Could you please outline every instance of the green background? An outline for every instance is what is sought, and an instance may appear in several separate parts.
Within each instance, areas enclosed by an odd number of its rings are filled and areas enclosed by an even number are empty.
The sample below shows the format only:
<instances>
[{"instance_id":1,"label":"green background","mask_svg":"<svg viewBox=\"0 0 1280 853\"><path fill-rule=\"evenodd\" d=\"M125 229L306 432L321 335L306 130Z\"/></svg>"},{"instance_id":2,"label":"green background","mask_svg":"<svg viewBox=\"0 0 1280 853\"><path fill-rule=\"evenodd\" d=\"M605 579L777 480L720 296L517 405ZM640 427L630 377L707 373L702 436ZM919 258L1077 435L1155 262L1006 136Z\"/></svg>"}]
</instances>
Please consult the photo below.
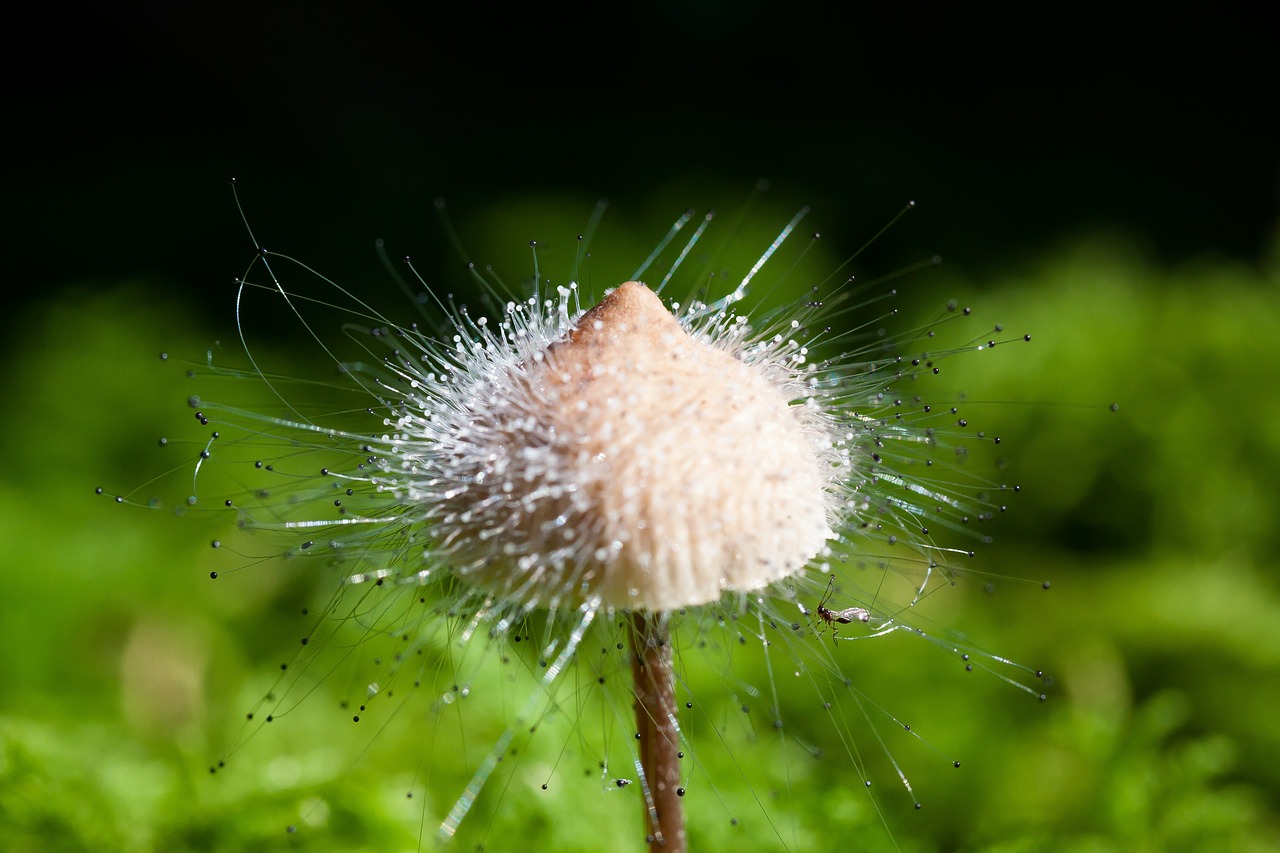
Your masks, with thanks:
<instances>
[{"instance_id":1,"label":"green background","mask_svg":"<svg viewBox=\"0 0 1280 853\"><path fill-rule=\"evenodd\" d=\"M1280 846L1280 606L1275 476L1280 468L1280 242L1276 232L1280 145L1268 126L1262 24L1233 9L1206 21L1129 22L1110 16L978 43L956 34L1003 23L870 12L835 21L760 5L710 9L590 10L565 21L438 20L430 13L319 4L186 13L139 5L103 12L81 7L25 26L42 59L12 66L15 126L9 148L3 444L8 451L0 518L8 554L0 610L0 849L13 850L415 849L419 814L402 796L416 753L412 733L387 731L362 758L328 708L325 687L288 724L252 741L225 775L207 773L297 630L284 615L296 592L264 570L238 586L209 584L211 532L198 520L112 505L92 489L127 490L157 473L155 437L191 427L182 371L155 358L162 349L198 360L213 341L233 339L232 282L254 254L226 183L234 175L258 238L351 287L390 290L372 241L413 257L432 286L464 288L465 276L431 206L442 195L469 250L517 280L530 271L528 240L538 239L553 270L601 196L610 198L597 252L601 277L635 265L683 208L740 210L760 177L771 182L751 214L763 234L804 203L833 267L914 198L919 206L858 260L869 277L942 254L942 267L906 276L897 286L921 316L953 296L1034 343L955 362L958 382L1001 436L1023 492L981 554L981 570L1033 580L986 594L973 578L948 594L945 625L1056 676L1049 702L1038 704L993 678L960 678L935 655L891 643L859 664L859 687L894 715L911 718L961 771L907 742L890 741L927 808L892 790L878 798L889 834L835 762L793 779L789 796L762 809L785 824L776 837L733 835L717 807L689 798L694 849L1113 850L1270 850ZM487 849L640 849L636 802L585 785L541 798L513 786L470 818ZM707 758L712 787L735 814L770 792ZM478 743L496 736L506 707L474 708L467 727ZM432 772L439 809L466 777L447 763ZM289 357L284 323L254 330ZM771 754L735 742L728 754L748 764ZM523 35L509 43L493 22L513 24Z\"/></svg>"}]
</instances>

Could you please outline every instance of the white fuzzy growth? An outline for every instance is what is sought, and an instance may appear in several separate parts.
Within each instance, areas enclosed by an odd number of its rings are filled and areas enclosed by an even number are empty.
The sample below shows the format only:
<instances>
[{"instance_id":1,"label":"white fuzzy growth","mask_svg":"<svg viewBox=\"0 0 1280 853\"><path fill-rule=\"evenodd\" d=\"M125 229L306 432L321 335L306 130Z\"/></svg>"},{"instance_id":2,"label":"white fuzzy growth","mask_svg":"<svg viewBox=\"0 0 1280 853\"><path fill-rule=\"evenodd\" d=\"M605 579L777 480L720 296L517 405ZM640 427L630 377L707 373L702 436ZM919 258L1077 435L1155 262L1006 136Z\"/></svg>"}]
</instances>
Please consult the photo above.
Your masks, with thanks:
<instances>
[{"instance_id":1,"label":"white fuzzy growth","mask_svg":"<svg viewBox=\"0 0 1280 853\"><path fill-rule=\"evenodd\" d=\"M896 388L929 373L940 353L895 354L902 341L869 334L870 344L815 363L807 349L825 337L833 302L813 302L753 324L726 299L709 305L695 300L673 315L649 288L628 282L587 313L577 307L577 285L507 303L498 317L472 317L465 307L450 309L444 336L399 326L349 327L378 360L338 362L354 402L322 423L305 420L291 401L287 419L209 403L243 431L251 448L287 437L290 451L252 492L234 497L243 527L283 531L291 555L370 565L348 578L357 583L388 577L421 585L458 577L478 596L463 608L508 614L533 608L572 611L583 604L638 611L666 611L712 603L727 593L745 594L797 576L808 566L827 570L829 543L901 574L920 596L942 553L929 528L966 531L992 517L986 481L974 480L975 496L959 488L952 468L935 478L928 467L955 436L954 408L934 411L917 396L899 398Z\"/></svg>"},{"instance_id":2,"label":"white fuzzy growth","mask_svg":"<svg viewBox=\"0 0 1280 853\"><path fill-rule=\"evenodd\" d=\"M578 319L542 303L508 307L508 321L497 336L484 328L473 342L459 339L450 365L433 365L420 376L404 376L416 390L396 425L395 462L387 461L396 497L423 523L436 551L458 576L522 605L546 606L597 599L607 607L654 611L704 604L728 591L755 590L801 570L832 538L841 466L831 419L805 395L801 365L785 347L744 348L735 335L694 337L644 285L627 282Z\"/></svg>"},{"instance_id":3,"label":"white fuzzy growth","mask_svg":"<svg viewBox=\"0 0 1280 853\"><path fill-rule=\"evenodd\" d=\"M280 680L292 686L325 647L348 656L353 643L377 643L376 677L360 679L359 704L401 693L409 680L450 707L483 684L490 650L528 649L543 668L537 689L484 760L442 827L451 835L516 736L563 709L579 731L589 716L576 693L569 702L559 691L598 683L603 716L611 717L634 700L627 649L611 609L646 612L671 629L674 646L760 646L768 679L724 661L725 685L749 706L779 720L786 685L773 672L779 662L801 683L812 683L833 714L835 745L850 750L850 723L868 714L837 658L847 643L906 630L960 655L974 650L930 637L904 620L948 571L948 548L934 543L937 533L974 530L998 508L987 491L1002 489L958 465L974 437L949 404L931 406L922 395L938 360L971 347L936 350L932 324L896 338L881 327L880 299L848 286L813 288L813 300L773 314L737 312L745 287L669 309L644 285L624 283L589 312L578 309L576 284L509 303L484 319L429 289L419 300L442 308L444 322L399 327L345 289L316 298L286 290L273 275L266 292L282 296L340 374L295 381L253 366L247 372L208 364L213 375L256 379L268 403L199 403L221 429L203 448L233 480L235 490L217 494L216 512L233 506L241 527L278 536L285 556L336 567L344 579ZM315 305L340 309L350 341L332 342L301 312ZM197 472L201 491L225 488L206 465ZM597 749L603 778L614 785L607 763L613 733ZM825 622L854 626L814 643ZM267 711L287 706L274 689L258 706ZM578 657L579 645L598 642L602 654ZM252 566L258 562L233 546L222 551Z\"/></svg>"}]
</instances>

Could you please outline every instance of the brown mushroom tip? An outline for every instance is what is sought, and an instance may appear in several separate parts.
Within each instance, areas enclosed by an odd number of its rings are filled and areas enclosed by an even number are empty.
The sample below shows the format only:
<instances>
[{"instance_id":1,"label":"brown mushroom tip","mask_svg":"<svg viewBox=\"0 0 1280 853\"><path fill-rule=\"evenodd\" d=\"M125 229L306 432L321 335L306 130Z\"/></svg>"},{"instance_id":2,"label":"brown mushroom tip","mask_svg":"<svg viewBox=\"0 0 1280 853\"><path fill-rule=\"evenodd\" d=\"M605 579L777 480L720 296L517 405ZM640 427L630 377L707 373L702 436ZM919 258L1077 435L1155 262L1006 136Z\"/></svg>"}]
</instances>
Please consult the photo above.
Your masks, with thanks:
<instances>
[{"instance_id":1,"label":"brown mushroom tip","mask_svg":"<svg viewBox=\"0 0 1280 853\"><path fill-rule=\"evenodd\" d=\"M626 337L650 338L680 330L679 323L663 303L659 295L642 282L628 281L609 291L600 302L582 315L568 339L572 342L600 342Z\"/></svg>"}]
</instances>

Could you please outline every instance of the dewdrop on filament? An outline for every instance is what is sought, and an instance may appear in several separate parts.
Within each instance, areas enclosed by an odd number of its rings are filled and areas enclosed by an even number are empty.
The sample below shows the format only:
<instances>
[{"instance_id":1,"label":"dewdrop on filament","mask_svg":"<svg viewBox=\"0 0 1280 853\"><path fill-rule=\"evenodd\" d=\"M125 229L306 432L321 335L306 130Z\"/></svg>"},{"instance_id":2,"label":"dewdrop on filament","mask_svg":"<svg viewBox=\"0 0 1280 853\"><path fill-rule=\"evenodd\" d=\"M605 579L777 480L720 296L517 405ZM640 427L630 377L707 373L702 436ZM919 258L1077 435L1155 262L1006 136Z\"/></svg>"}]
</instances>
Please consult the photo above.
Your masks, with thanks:
<instances>
[{"instance_id":1,"label":"dewdrop on filament","mask_svg":"<svg viewBox=\"0 0 1280 853\"><path fill-rule=\"evenodd\" d=\"M531 613L549 615L537 644L536 686L439 825L438 837L453 837L516 735L544 714L593 633L624 625L618 653L629 671L634 714L633 766L615 785L641 789L646 839L654 850L685 850L682 803L688 776L674 649L683 624L720 620L764 648L786 648L794 668L848 686L837 658L847 643L910 628L902 616L925 593L947 550L929 529L967 528L995 513L997 484L958 487L931 472L932 457L976 436L954 408L930 405L905 385L938 372L937 362L956 352L994 346L989 340L951 350L900 353L873 332L855 348L839 347L847 334L830 328L875 305L839 282L814 288L814 300L760 319L737 311L753 279L805 215L801 210L731 291L669 304L661 292L711 222L704 220L654 288L643 283L654 258L584 311L576 282L508 299L485 317L424 294L445 313L446 331L393 324L361 298L322 278L349 308L348 336L363 350L361 359L337 355L303 313L311 303L286 287L274 268L289 259L264 250L255 261L269 274L265 282L242 281L240 297L264 292L282 299L339 370L339 384L360 402L329 418L293 399L307 390L260 369L246 341L251 369L236 371L208 363L206 373L260 380L277 403L275 414L201 399L197 419L219 430L200 452L198 469L237 445L276 462L253 459L242 491L220 500L247 529L283 537L291 557L322 558L346 568L347 591L392 583L413 592L405 601L442 602L424 616L372 614L368 599L329 606L339 622L345 606L366 635L380 632L416 651L434 644L437 620L456 649L515 636ZM879 565L902 561L917 569L906 603L852 582L842 593L831 573L873 541L896 551ZM857 637L823 629L822 613L864 625ZM371 702L401 673L395 667L367 692ZM691 220L687 214L673 226L666 243Z\"/></svg>"}]
</instances>

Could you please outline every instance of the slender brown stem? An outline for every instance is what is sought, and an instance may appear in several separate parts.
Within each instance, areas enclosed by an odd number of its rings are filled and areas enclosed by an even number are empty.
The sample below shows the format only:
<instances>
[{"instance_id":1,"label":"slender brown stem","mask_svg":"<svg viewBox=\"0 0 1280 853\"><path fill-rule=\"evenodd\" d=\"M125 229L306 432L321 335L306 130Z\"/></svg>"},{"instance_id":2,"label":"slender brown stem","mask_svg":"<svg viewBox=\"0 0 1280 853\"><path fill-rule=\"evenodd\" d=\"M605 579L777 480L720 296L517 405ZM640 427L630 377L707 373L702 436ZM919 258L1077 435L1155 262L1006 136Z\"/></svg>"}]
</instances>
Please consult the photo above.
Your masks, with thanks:
<instances>
[{"instance_id":1,"label":"slender brown stem","mask_svg":"<svg viewBox=\"0 0 1280 853\"><path fill-rule=\"evenodd\" d=\"M687 847L680 787L680 743L676 712L672 651L665 619L636 612L632 618L631 643L636 719L645 795L645 819L651 853L685 853Z\"/></svg>"}]
</instances>

